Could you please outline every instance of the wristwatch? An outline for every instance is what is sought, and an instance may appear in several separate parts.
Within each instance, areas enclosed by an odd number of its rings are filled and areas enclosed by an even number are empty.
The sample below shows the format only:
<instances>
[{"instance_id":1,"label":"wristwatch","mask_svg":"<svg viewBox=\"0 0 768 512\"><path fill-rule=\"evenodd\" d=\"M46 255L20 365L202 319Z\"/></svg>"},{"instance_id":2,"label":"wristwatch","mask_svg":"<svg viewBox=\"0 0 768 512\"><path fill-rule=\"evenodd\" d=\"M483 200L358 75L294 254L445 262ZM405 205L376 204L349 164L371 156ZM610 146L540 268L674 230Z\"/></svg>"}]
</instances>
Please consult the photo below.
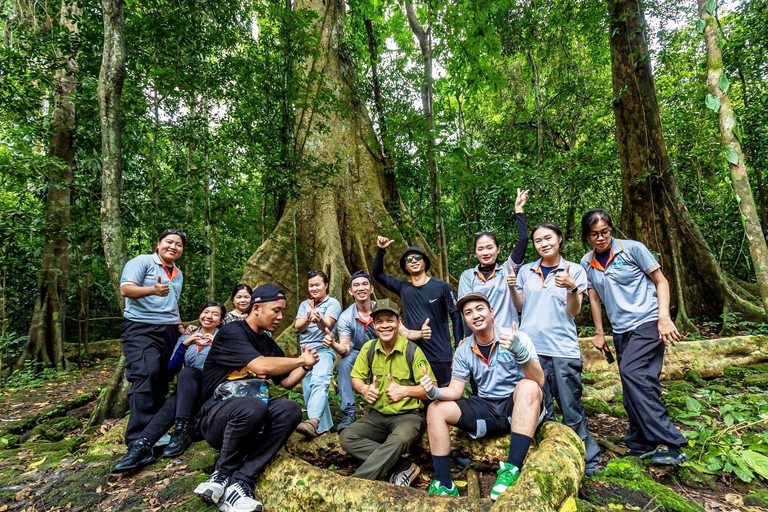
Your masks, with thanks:
<instances>
[{"instance_id":1,"label":"wristwatch","mask_svg":"<svg viewBox=\"0 0 768 512\"><path fill-rule=\"evenodd\" d=\"M573 288L568 291L572 294L574 294L578 292L578 286L574 286Z\"/></svg>"}]
</instances>

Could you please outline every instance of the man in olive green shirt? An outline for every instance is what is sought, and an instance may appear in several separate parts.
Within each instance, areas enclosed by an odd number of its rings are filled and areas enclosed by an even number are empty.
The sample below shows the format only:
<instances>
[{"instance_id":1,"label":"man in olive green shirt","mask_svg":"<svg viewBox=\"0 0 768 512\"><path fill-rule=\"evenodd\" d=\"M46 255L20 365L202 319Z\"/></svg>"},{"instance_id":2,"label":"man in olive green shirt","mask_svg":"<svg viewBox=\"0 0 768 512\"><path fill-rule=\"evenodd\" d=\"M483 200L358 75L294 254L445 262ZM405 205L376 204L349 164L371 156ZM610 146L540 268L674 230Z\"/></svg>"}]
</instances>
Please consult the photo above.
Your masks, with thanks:
<instances>
[{"instance_id":1,"label":"man in olive green shirt","mask_svg":"<svg viewBox=\"0 0 768 512\"><path fill-rule=\"evenodd\" d=\"M435 378L423 352L417 347L411 347L412 359L410 366L408 360L408 346L410 342L397 334L400 323L399 308L392 300L385 299L377 302L372 312L375 332L380 338L367 342L361 349L351 373L353 390L362 395L371 406L369 413L342 431L340 441L342 448L354 457L364 462L352 476L365 479L376 480L391 472L389 481L395 485L410 486L420 473L420 468L403 457L410 447L420 439L426 425L423 412L426 395L418 380L424 375ZM369 350L375 343L374 356L369 367Z\"/></svg>"}]
</instances>

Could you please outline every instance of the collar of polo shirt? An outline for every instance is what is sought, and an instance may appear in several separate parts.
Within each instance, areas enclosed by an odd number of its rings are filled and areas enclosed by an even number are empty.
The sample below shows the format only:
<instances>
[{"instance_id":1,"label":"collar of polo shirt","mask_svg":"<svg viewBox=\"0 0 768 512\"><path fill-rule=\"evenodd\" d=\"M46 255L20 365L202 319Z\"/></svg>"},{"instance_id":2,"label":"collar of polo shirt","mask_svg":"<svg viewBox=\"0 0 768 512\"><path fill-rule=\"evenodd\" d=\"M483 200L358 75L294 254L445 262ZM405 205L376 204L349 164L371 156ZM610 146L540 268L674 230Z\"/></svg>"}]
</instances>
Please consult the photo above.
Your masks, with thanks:
<instances>
[{"instance_id":1,"label":"collar of polo shirt","mask_svg":"<svg viewBox=\"0 0 768 512\"><path fill-rule=\"evenodd\" d=\"M605 267L602 267L595 257L596 250L594 248L591 253L591 258L589 264L591 267L595 268L604 272L613 260L615 256L623 251L623 246L619 239L613 238L611 246L611 251L610 256L607 262Z\"/></svg>"}]
</instances>

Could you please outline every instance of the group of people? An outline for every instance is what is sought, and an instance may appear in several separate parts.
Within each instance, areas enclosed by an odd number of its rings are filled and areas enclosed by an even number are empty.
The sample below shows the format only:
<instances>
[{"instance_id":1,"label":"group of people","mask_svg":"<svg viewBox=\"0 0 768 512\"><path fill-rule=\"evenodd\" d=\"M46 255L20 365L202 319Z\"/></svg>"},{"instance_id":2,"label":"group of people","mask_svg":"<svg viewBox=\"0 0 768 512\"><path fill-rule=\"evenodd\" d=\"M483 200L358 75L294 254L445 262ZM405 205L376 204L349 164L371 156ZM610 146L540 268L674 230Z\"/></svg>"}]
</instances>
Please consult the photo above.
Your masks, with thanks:
<instances>
[{"instance_id":1,"label":"group of people","mask_svg":"<svg viewBox=\"0 0 768 512\"><path fill-rule=\"evenodd\" d=\"M328 434L334 426L328 397L337 358L336 371L343 418L338 425L340 447L362 463L352 476L410 486L422 470L406 456L427 429L435 477L429 493L458 496L458 489L451 478L450 425L468 432L472 438L510 434L508 459L500 462L490 498L495 499L517 480L536 430L543 421L555 421L555 401L565 423L584 441L586 475L596 472L601 451L589 431L582 401L582 360L574 318L581 311L583 294L589 298L595 328L594 347L608 353L602 319L603 303L611 325L630 427L625 438L628 455L649 459L655 465L675 465L687 459L681 448L688 442L672 424L662 402L659 379L665 346L681 339L669 316L669 287L653 254L640 242L614 238L614 226L606 210L591 210L582 216L582 240L593 247L577 264L561 257L563 234L552 222L537 223L529 232L523 211L528 191L519 191L515 204L518 240L511 256L499 262L500 248L494 232L480 232L474 237L478 265L462 272L456 300L450 284L428 275L430 256L418 247L408 247L399 260L407 281L384 273L384 259L393 240L379 235L371 275L360 269L351 275L348 292L354 302L346 309L328 293L329 277L320 270L308 273L308 299L299 304L294 325L302 347L298 357L287 357L271 336L283 318L287 297L278 287L265 283L254 290L239 284L232 294L233 311L226 313L222 302L209 302L200 313L198 328L184 330L176 305L184 277L174 263L183 254L185 233L169 229L161 235L155 254L139 256L126 264L120 286L126 301L122 335L131 411L125 438L129 448L113 472L134 471L155 460L155 444L173 425L173 432L161 455L174 458L188 447L193 421L199 434L220 453L214 473L193 492L225 512L262 510L250 487L295 430L310 438ZM304 421L298 403L269 395L270 382L289 389L301 383L308 415ZM371 300L375 281L400 298L401 307L391 299ZM358 419L354 393L362 395L370 410ZM529 236L540 258L523 264ZM175 392L168 397L168 383L178 374Z\"/></svg>"}]
</instances>

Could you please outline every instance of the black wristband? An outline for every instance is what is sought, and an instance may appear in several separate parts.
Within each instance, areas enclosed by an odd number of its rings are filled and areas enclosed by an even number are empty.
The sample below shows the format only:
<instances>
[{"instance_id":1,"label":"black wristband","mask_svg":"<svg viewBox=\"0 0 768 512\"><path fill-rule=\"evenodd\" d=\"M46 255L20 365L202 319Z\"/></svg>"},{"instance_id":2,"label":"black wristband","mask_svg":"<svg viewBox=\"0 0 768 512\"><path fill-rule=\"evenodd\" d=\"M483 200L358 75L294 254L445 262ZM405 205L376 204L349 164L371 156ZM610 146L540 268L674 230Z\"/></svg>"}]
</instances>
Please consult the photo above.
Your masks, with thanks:
<instances>
[{"instance_id":1,"label":"black wristband","mask_svg":"<svg viewBox=\"0 0 768 512\"><path fill-rule=\"evenodd\" d=\"M304 364L301 368L306 372L310 372L312 369L312 367L308 367L305 365Z\"/></svg>"},{"instance_id":2,"label":"black wristband","mask_svg":"<svg viewBox=\"0 0 768 512\"><path fill-rule=\"evenodd\" d=\"M578 292L578 286L576 286L571 289L568 291L572 294L574 294Z\"/></svg>"}]
</instances>

